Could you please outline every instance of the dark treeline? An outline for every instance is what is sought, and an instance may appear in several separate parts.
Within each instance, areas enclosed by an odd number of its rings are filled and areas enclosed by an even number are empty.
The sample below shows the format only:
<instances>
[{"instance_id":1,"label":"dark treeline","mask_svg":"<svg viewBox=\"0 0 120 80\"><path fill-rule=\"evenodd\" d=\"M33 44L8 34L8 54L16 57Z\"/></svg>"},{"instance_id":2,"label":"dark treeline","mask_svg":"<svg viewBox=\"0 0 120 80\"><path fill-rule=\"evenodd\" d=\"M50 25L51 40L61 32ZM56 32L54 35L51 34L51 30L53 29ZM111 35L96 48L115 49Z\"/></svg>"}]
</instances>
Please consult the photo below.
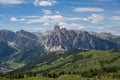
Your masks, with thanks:
<instances>
[{"instance_id":1,"label":"dark treeline","mask_svg":"<svg viewBox=\"0 0 120 80\"><path fill-rule=\"evenodd\" d=\"M21 73L10 73L12 72L6 74L0 73L0 77L2 78L11 79L21 79L27 77L35 77L36 75L36 73L34 72Z\"/></svg>"},{"instance_id":2,"label":"dark treeline","mask_svg":"<svg viewBox=\"0 0 120 80\"><path fill-rule=\"evenodd\" d=\"M107 73L112 73L115 75L111 76L115 78L117 77L118 78L119 77L120 79L120 74L115 74L116 73L120 70L120 67L115 66L113 67L104 67L100 69L91 69L88 71L80 72L82 71L75 71L77 72L70 70L72 71L66 71L56 72L52 72L52 73L48 71L47 71L43 73L42 73L44 77L57 78L62 75L68 74L66 75L72 75L77 74L83 77L91 78L96 76L100 76L104 75L104 76L109 74Z\"/></svg>"},{"instance_id":3,"label":"dark treeline","mask_svg":"<svg viewBox=\"0 0 120 80\"><path fill-rule=\"evenodd\" d=\"M50 72L49 70L47 71L42 72L41 75L44 77L53 78L57 78L62 75L72 75L76 74L82 76L82 77L91 78L97 76L99 77L104 75L105 76L109 76L109 72L110 73L114 74L111 76L114 78L120 78L120 74L116 73L120 70L120 67L115 66L113 67L104 67L100 69L91 69L88 71L80 72L82 71L76 71L76 72L71 70L67 71L62 71L58 72L60 71L54 72ZM37 73L33 72L28 72L26 73L10 73L4 74L0 73L0 77L3 77L7 79L19 79L29 77L33 77L37 76Z\"/></svg>"}]
</instances>

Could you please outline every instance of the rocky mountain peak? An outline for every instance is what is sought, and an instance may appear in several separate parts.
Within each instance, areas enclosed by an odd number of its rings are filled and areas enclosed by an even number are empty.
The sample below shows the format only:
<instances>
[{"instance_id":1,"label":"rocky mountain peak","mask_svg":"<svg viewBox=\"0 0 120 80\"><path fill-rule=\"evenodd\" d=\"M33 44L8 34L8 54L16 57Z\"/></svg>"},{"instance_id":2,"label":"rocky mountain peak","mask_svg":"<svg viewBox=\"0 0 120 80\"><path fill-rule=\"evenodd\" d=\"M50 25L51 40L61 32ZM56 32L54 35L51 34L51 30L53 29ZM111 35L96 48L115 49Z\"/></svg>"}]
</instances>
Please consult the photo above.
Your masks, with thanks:
<instances>
[{"instance_id":1,"label":"rocky mountain peak","mask_svg":"<svg viewBox=\"0 0 120 80\"><path fill-rule=\"evenodd\" d=\"M64 29L66 28L60 29L60 27L59 26L55 26L50 36L48 36L47 41L45 44L46 49L51 51L62 50L68 50L75 49L86 50L90 50L94 49L97 50L101 50L112 49L117 48L117 45L112 42L111 42L107 40L105 40L101 38L95 36L86 31L76 30L78 31L73 30L75 31Z\"/></svg>"},{"instance_id":2,"label":"rocky mountain peak","mask_svg":"<svg viewBox=\"0 0 120 80\"><path fill-rule=\"evenodd\" d=\"M54 31L59 31L60 29L61 28L57 25L56 25L53 30Z\"/></svg>"}]
</instances>

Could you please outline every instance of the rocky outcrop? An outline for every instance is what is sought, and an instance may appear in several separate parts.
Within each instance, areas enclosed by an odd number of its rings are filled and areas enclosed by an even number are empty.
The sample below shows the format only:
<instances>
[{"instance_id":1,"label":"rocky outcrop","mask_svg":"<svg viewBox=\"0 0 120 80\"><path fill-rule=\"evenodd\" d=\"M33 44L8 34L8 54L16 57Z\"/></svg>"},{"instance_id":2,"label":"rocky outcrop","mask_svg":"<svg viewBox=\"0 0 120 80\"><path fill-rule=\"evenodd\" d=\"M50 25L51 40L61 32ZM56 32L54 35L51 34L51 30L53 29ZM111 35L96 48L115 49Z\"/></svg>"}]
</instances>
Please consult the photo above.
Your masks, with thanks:
<instances>
[{"instance_id":1,"label":"rocky outcrop","mask_svg":"<svg viewBox=\"0 0 120 80\"><path fill-rule=\"evenodd\" d=\"M88 50L94 49L97 50L104 50L118 48L118 46L116 45L117 44L110 41L100 38L90 34L89 32L85 31L79 31L81 30L77 31L73 30L68 30L64 28L60 29L59 26L55 26L53 30L49 36L48 36L45 46L46 49L51 51L62 50L69 50L73 49Z\"/></svg>"}]
</instances>

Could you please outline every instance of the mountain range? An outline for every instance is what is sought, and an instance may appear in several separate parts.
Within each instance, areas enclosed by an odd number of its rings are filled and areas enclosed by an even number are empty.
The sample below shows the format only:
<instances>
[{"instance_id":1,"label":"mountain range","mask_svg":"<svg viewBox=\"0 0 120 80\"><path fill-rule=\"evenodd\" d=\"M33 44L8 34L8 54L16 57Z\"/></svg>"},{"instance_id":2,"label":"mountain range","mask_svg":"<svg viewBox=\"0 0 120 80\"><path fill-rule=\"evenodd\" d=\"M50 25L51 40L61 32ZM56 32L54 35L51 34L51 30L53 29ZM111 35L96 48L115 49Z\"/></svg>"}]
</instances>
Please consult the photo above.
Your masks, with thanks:
<instances>
[{"instance_id":1,"label":"mountain range","mask_svg":"<svg viewBox=\"0 0 120 80\"><path fill-rule=\"evenodd\" d=\"M45 32L35 32L33 33L22 30L15 32L7 30L0 30L0 72L4 73L9 72L3 76L5 77L6 75L7 79L19 78L23 78L26 76L28 77L33 76L37 76L37 75L45 77L53 78L57 78L63 75L69 75L68 77L71 75L80 75L82 79L83 78L86 77L86 80L87 80L87 78L98 76L98 80L100 75L104 78L103 74L107 75L106 76L110 73L116 74L116 70L118 73L120 70L120 64L119 66L120 58L120 49L119 51L120 45L120 36L114 35L110 33L106 33L100 32L102 33L84 31L80 30L70 30L63 28L58 27L60 26L56 26L52 29L54 30L49 30ZM115 78L117 77L111 76L110 77L111 79ZM0 79L2 75L4 74L0 74Z\"/></svg>"},{"instance_id":2,"label":"mountain range","mask_svg":"<svg viewBox=\"0 0 120 80\"><path fill-rule=\"evenodd\" d=\"M61 28L59 26L55 26L53 30L44 32L42 33L39 32L33 33L22 30L15 32L14 32L7 30L0 30L0 43L1 41L7 44L12 47L20 49L24 49L30 47L35 46L39 44L41 44L45 46L45 49L49 50L49 51L64 50L78 49L83 50L92 50L90 49L99 50L106 50L110 49L119 48L120 46L119 47L120 41L120 36L113 35L110 33L104 33L90 32L78 30L68 30L64 28L59 29Z\"/></svg>"},{"instance_id":3,"label":"mountain range","mask_svg":"<svg viewBox=\"0 0 120 80\"><path fill-rule=\"evenodd\" d=\"M0 67L5 67L11 70L17 69L29 63L36 58L41 55L43 55L49 52L52 52L60 50L67 51L72 50L70 51L85 50L111 50L120 48L120 36L117 36L110 33L103 33L91 32L79 30L68 30L64 28L60 28L59 26L56 26L52 29L54 30L49 30L45 32L35 32L33 33L22 30L15 32L7 30L0 30L0 57L2 57L0 60Z\"/></svg>"}]
</instances>

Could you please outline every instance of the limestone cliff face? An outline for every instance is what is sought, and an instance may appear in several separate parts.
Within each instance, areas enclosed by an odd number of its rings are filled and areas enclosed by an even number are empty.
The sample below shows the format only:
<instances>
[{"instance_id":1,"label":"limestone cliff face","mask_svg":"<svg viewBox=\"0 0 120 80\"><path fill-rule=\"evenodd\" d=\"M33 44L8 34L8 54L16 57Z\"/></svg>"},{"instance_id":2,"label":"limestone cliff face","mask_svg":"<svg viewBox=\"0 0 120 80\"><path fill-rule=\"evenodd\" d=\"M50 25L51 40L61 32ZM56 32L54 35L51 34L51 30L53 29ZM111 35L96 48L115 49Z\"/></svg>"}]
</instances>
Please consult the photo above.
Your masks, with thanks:
<instances>
[{"instance_id":1,"label":"limestone cliff face","mask_svg":"<svg viewBox=\"0 0 120 80\"><path fill-rule=\"evenodd\" d=\"M92 50L90 49L100 50L113 49L118 47L116 44L107 40L105 40L103 39L90 34L90 33L86 31L82 31L68 30L64 28L60 29L59 26L55 26L53 30L50 35L49 35L45 44L46 49L51 51L62 50L78 49L83 50Z\"/></svg>"}]
</instances>

